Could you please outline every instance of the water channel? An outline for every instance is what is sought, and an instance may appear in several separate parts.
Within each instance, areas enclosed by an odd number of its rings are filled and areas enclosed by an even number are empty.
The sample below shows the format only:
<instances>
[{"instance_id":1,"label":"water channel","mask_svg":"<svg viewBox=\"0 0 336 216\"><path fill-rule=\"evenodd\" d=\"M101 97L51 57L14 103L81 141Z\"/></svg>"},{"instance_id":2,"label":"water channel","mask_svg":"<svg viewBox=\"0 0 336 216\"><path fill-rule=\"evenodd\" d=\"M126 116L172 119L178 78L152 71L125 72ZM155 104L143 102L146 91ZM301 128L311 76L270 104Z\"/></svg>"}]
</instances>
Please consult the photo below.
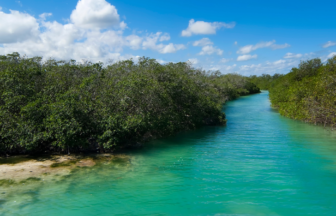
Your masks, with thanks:
<instances>
[{"instance_id":1,"label":"water channel","mask_svg":"<svg viewBox=\"0 0 336 216\"><path fill-rule=\"evenodd\" d=\"M184 132L169 138L159 139L146 144L143 148L126 152L131 158L127 163L121 162L117 165L102 165L87 169L80 169L61 181L50 183L40 182L38 187L30 190L20 190L0 202L0 215L145 215L226 215L230 216L288 215L336 215L336 133L322 127L307 124L282 117L270 107L267 90L259 94L242 97L225 105L223 109L227 116L228 124L222 127L206 127L193 131Z\"/></svg>"}]
</instances>

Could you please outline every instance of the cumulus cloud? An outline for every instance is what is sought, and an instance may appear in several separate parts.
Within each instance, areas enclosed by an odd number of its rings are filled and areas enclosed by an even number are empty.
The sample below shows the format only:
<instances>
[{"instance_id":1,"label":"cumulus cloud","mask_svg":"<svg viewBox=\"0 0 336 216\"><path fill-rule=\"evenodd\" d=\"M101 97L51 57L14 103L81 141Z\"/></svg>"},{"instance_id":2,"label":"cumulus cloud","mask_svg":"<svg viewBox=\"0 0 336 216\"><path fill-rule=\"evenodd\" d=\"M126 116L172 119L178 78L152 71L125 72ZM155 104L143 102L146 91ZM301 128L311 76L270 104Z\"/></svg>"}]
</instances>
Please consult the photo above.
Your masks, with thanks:
<instances>
[{"instance_id":1,"label":"cumulus cloud","mask_svg":"<svg viewBox=\"0 0 336 216\"><path fill-rule=\"evenodd\" d=\"M165 34L161 35L159 40L160 42L165 41L169 41L170 39L170 35L167 33L163 33Z\"/></svg>"},{"instance_id":2,"label":"cumulus cloud","mask_svg":"<svg viewBox=\"0 0 336 216\"><path fill-rule=\"evenodd\" d=\"M300 58L304 55L300 54L287 53L284 57L285 58L289 58L287 59L294 58Z\"/></svg>"},{"instance_id":3,"label":"cumulus cloud","mask_svg":"<svg viewBox=\"0 0 336 216\"><path fill-rule=\"evenodd\" d=\"M142 41L143 41L143 38L142 38L137 35L130 35L126 37L126 40L129 47L134 50L140 49Z\"/></svg>"},{"instance_id":4,"label":"cumulus cloud","mask_svg":"<svg viewBox=\"0 0 336 216\"><path fill-rule=\"evenodd\" d=\"M42 21L46 20L47 17L52 16L52 13L44 13L40 15L39 14L40 19L44 20Z\"/></svg>"},{"instance_id":5,"label":"cumulus cloud","mask_svg":"<svg viewBox=\"0 0 336 216\"><path fill-rule=\"evenodd\" d=\"M240 55L242 56L238 56L237 61L246 61L252 59L256 59L257 57L257 55Z\"/></svg>"},{"instance_id":6,"label":"cumulus cloud","mask_svg":"<svg viewBox=\"0 0 336 216\"><path fill-rule=\"evenodd\" d=\"M335 56L336 56L336 52L334 52L330 53L327 57L327 58L331 58Z\"/></svg>"},{"instance_id":7,"label":"cumulus cloud","mask_svg":"<svg viewBox=\"0 0 336 216\"><path fill-rule=\"evenodd\" d=\"M121 22L120 22L119 26L121 30L126 30L124 29L128 28L126 23L123 21Z\"/></svg>"},{"instance_id":8,"label":"cumulus cloud","mask_svg":"<svg viewBox=\"0 0 336 216\"><path fill-rule=\"evenodd\" d=\"M244 65L240 66L240 70L244 70L242 71L246 70L250 70L254 69L261 68L262 65L260 64L254 65L256 64L251 64L253 65Z\"/></svg>"},{"instance_id":9,"label":"cumulus cloud","mask_svg":"<svg viewBox=\"0 0 336 216\"><path fill-rule=\"evenodd\" d=\"M210 65L209 67L205 67L205 70L217 71L217 70L224 74L229 73L237 72L236 71L237 65L235 64L231 65Z\"/></svg>"},{"instance_id":10,"label":"cumulus cloud","mask_svg":"<svg viewBox=\"0 0 336 216\"><path fill-rule=\"evenodd\" d=\"M196 41L193 43L193 46L200 46L213 45L213 42L208 38L203 38L203 39Z\"/></svg>"},{"instance_id":11,"label":"cumulus cloud","mask_svg":"<svg viewBox=\"0 0 336 216\"><path fill-rule=\"evenodd\" d=\"M157 62L161 64L166 64L167 62L163 60L159 59L156 59Z\"/></svg>"},{"instance_id":12,"label":"cumulus cloud","mask_svg":"<svg viewBox=\"0 0 336 216\"><path fill-rule=\"evenodd\" d=\"M32 16L28 14L19 12L19 11L10 10L10 13L5 13L0 10L0 43L14 43L36 38L38 36L39 30L39 25L36 19Z\"/></svg>"},{"instance_id":13,"label":"cumulus cloud","mask_svg":"<svg viewBox=\"0 0 336 216\"><path fill-rule=\"evenodd\" d=\"M208 34L216 34L216 31L221 28L233 28L235 27L235 23L231 23L217 22L212 22L196 21L196 23L194 19L192 19L189 21L189 25L186 30L183 30L181 34L185 37L189 37L193 35Z\"/></svg>"},{"instance_id":14,"label":"cumulus cloud","mask_svg":"<svg viewBox=\"0 0 336 216\"><path fill-rule=\"evenodd\" d=\"M219 61L222 63L226 63L233 60L234 59L229 59L223 58Z\"/></svg>"},{"instance_id":15,"label":"cumulus cloud","mask_svg":"<svg viewBox=\"0 0 336 216\"><path fill-rule=\"evenodd\" d=\"M220 49L212 46L211 45L207 45L207 46L202 47L202 49L200 53L198 54L201 55L209 55L214 54L221 55L223 54L223 50Z\"/></svg>"},{"instance_id":16,"label":"cumulus cloud","mask_svg":"<svg viewBox=\"0 0 336 216\"><path fill-rule=\"evenodd\" d=\"M209 38L202 38L201 40L195 41L193 42L193 46L201 46L202 48L201 52L197 54L202 55L209 55L214 54L221 55L223 54L223 50L220 49L213 46L212 47L213 43Z\"/></svg>"},{"instance_id":17,"label":"cumulus cloud","mask_svg":"<svg viewBox=\"0 0 336 216\"><path fill-rule=\"evenodd\" d=\"M300 62L299 60L291 59L285 60L281 59L273 62L268 62L261 64L259 64L243 65L239 67L239 73L243 75L250 75L254 74L258 75L265 74L284 73L288 73L292 67L293 67L297 66Z\"/></svg>"},{"instance_id":18,"label":"cumulus cloud","mask_svg":"<svg viewBox=\"0 0 336 216\"><path fill-rule=\"evenodd\" d=\"M150 49L155 50L163 54L169 53L173 53L179 50L185 49L186 47L182 44L176 44L170 43L167 45L160 43L158 45L158 41L162 41L162 37L166 38L163 40L167 40L167 37L169 37L169 35L165 34L163 36L161 32L157 32L156 34L151 34L145 38L145 39L142 44L143 49Z\"/></svg>"},{"instance_id":19,"label":"cumulus cloud","mask_svg":"<svg viewBox=\"0 0 336 216\"><path fill-rule=\"evenodd\" d=\"M37 20L29 14L12 11L7 14L0 10L0 20L5 22L0 22L0 54L3 55L14 52L18 52L30 56L42 56L46 59L50 58L61 59L89 60L95 62L100 61L107 62L110 60L122 60L132 58L138 59L131 55L121 55L125 46L134 50L143 49L151 49L163 54L168 53L173 53L186 47L182 44L175 44L171 43L165 44L161 42L170 40L170 34L160 32L153 34L142 35L132 34L125 37L123 31L128 25L124 22L120 22L115 7L111 5L104 0L90 1L92 0L80 0L77 5L76 9L72 12L70 22L66 24L62 24L55 21L46 21L46 18L52 14L47 13L41 14ZM82 17L77 14L79 11L86 12L87 17Z\"/></svg>"},{"instance_id":20,"label":"cumulus cloud","mask_svg":"<svg viewBox=\"0 0 336 216\"><path fill-rule=\"evenodd\" d=\"M274 50L278 49L282 49L290 47L290 45L286 43L281 45L274 44L271 46L269 47Z\"/></svg>"},{"instance_id":21,"label":"cumulus cloud","mask_svg":"<svg viewBox=\"0 0 336 216\"><path fill-rule=\"evenodd\" d=\"M235 68L236 68L237 65L235 63L234 65L228 66L224 69L228 71L229 71Z\"/></svg>"},{"instance_id":22,"label":"cumulus cloud","mask_svg":"<svg viewBox=\"0 0 336 216\"><path fill-rule=\"evenodd\" d=\"M275 65L279 65L282 64L286 62L285 60L280 60L282 59L278 60L272 63Z\"/></svg>"},{"instance_id":23,"label":"cumulus cloud","mask_svg":"<svg viewBox=\"0 0 336 216\"><path fill-rule=\"evenodd\" d=\"M193 65L195 65L199 63L198 59L196 58L191 58L193 59L188 59L189 62Z\"/></svg>"},{"instance_id":24,"label":"cumulus cloud","mask_svg":"<svg viewBox=\"0 0 336 216\"><path fill-rule=\"evenodd\" d=\"M111 27L119 24L119 15L116 8L105 0L80 0L77 4L76 9L72 13L70 17L71 22L72 22L77 26L84 28L95 29L102 29Z\"/></svg>"},{"instance_id":25,"label":"cumulus cloud","mask_svg":"<svg viewBox=\"0 0 336 216\"><path fill-rule=\"evenodd\" d=\"M273 41L257 43L256 45L247 45L243 47L242 47L236 52L239 54L247 54L258 49L263 48L270 48L275 50L276 49L281 49L285 48L290 47L290 45L286 43L281 45L275 44L276 41L274 39Z\"/></svg>"},{"instance_id":26,"label":"cumulus cloud","mask_svg":"<svg viewBox=\"0 0 336 216\"><path fill-rule=\"evenodd\" d=\"M167 45L163 45L161 44L157 47L159 47L158 51L163 54L170 53L174 53L179 50L185 49L186 47L182 44L176 44L170 43Z\"/></svg>"},{"instance_id":27,"label":"cumulus cloud","mask_svg":"<svg viewBox=\"0 0 336 216\"><path fill-rule=\"evenodd\" d=\"M326 48L331 47L336 45L336 42L328 41L327 43L323 44L323 48Z\"/></svg>"}]
</instances>

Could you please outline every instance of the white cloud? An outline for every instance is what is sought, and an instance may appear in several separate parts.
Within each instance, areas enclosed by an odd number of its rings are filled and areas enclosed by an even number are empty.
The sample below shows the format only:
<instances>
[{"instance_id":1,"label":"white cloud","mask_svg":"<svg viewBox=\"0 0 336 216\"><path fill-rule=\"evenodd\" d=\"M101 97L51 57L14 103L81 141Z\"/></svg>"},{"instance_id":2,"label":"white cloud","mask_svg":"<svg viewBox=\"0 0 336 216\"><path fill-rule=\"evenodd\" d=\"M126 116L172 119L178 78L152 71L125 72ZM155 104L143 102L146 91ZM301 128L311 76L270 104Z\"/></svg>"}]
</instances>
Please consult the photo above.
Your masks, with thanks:
<instances>
[{"instance_id":1,"label":"white cloud","mask_svg":"<svg viewBox=\"0 0 336 216\"><path fill-rule=\"evenodd\" d=\"M259 64L257 65L253 64L251 65L244 65L240 66L240 70L248 70L257 69L261 67L263 65Z\"/></svg>"},{"instance_id":2,"label":"white cloud","mask_svg":"<svg viewBox=\"0 0 336 216\"><path fill-rule=\"evenodd\" d=\"M123 21L121 22L120 22L119 26L121 30L126 30L124 29L128 28L126 23Z\"/></svg>"},{"instance_id":3,"label":"white cloud","mask_svg":"<svg viewBox=\"0 0 336 216\"><path fill-rule=\"evenodd\" d=\"M0 11L0 43L13 43L27 40L36 38L38 36L39 30L39 25L36 19L32 16L28 14L17 11L10 10L9 14Z\"/></svg>"},{"instance_id":4,"label":"white cloud","mask_svg":"<svg viewBox=\"0 0 336 216\"><path fill-rule=\"evenodd\" d=\"M126 37L126 41L128 42L128 45L130 48L135 50L140 49L142 41L143 41L143 39L137 35L131 35Z\"/></svg>"},{"instance_id":5,"label":"white cloud","mask_svg":"<svg viewBox=\"0 0 336 216\"><path fill-rule=\"evenodd\" d=\"M238 56L237 61L246 61L252 59L256 59L257 57L257 55L240 55L242 56Z\"/></svg>"},{"instance_id":6,"label":"white cloud","mask_svg":"<svg viewBox=\"0 0 336 216\"><path fill-rule=\"evenodd\" d=\"M323 45L323 48L326 48L331 47L336 45L336 42L329 41Z\"/></svg>"},{"instance_id":7,"label":"white cloud","mask_svg":"<svg viewBox=\"0 0 336 216\"><path fill-rule=\"evenodd\" d=\"M286 58L300 58L304 55L301 54L298 54L288 53L283 57Z\"/></svg>"},{"instance_id":8,"label":"white cloud","mask_svg":"<svg viewBox=\"0 0 336 216\"><path fill-rule=\"evenodd\" d=\"M231 66L227 66L225 69L225 70L229 71L235 68L236 68L237 65L235 64Z\"/></svg>"},{"instance_id":9,"label":"white cloud","mask_svg":"<svg viewBox=\"0 0 336 216\"><path fill-rule=\"evenodd\" d=\"M169 41L170 39L170 35L168 33L164 33L160 38L159 40L160 42L165 41Z\"/></svg>"},{"instance_id":10,"label":"white cloud","mask_svg":"<svg viewBox=\"0 0 336 216\"><path fill-rule=\"evenodd\" d=\"M239 43L236 41L235 40L234 45L237 45Z\"/></svg>"},{"instance_id":11,"label":"white cloud","mask_svg":"<svg viewBox=\"0 0 336 216\"><path fill-rule=\"evenodd\" d=\"M202 48L201 53L200 51L199 55L209 55L214 54L221 55L223 54L223 50L220 49L213 46L212 47L213 43L209 38L203 38L203 39L196 41L193 44L193 46L201 46Z\"/></svg>"},{"instance_id":12,"label":"white cloud","mask_svg":"<svg viewBox=\"0 0 336 216\"><path fill-rule=\"evenodd\" d=\"M272 63L275 65L279 65L282 64L286 62L285 60L281 60L281 59Z\"/></svg>"},{"instance_id":13,"label":"white cloud","mask_svg":"<svg viewBox=\"0 0 336 216\"><path fill-rule=\"evenodd\" d=\"M179 50L185 49L185 46L181 44L178 44L176 45L172 43L171 43L167 45L163 45L161 44L157 47L159 47L158 51L163 54L170 53L174 53Z\"/></svg>"},{"instance_id":14,"label":"white cloud","mask_svg":"<svg viewBox=\"0 0 336 216\"><path fill-rule=\"evenodd\" d=\"M276 41L272 41L268 42L262 42L255 45L247 45L243 47L242 47L236 52L239 54L247 54L251 52L260 48L268 47L272 45Z\"/></svg>"},{"instance_id":15,"label":"white cloud","mask_svg":"<svg viewBox=\"0 0 336 216\"><path fill-rule=\"evenodd\" d=\"M151 34L145 38L145 39L142 44L143 49L150 49L155 50L163 54L169 53L173 53L179 50L185 49L186 47L182 44L176 44L170 43L167 45L162 44L157 44L158 41L162 39L161 32L157 32L156 34ZM166 37L167 37L167 34L165 34L162 36Z\"/></svg>"},{"instance_id":16,"label":"white cloud","mask_svg":"<svg viewBox=\"0 0 336 216\"><path fill-rule=\"evenodd\" d=\"M216 34L216 30L222 28L233 28L235 25L235 23L229 23L229 24L222 22L216 22L210 23L212 22L196 21L196 23L194 19L192 19L189 21L189 25L187 29L182 31L182 36L187 37L189 37L193 35L206 34Z\"/></svg>"},{"instance_id":17,"label":"white cloud","mask_svg":"<svg viewBox=\"0 0 336 216\"><path fill-rule=\"evenodd\" d=\"M44 20L42 21L46 20L47 17L52 16L52 13L44 13L40 15L39 14L40 19Z\"/></svg>"},{"instance_id":18,"label":"white cloud","mask_svg":"<svg viewBox=\"0 0 336 216\"><path fill-rule=\"evenodd\" d=\"M160 59L156 59L157 62L161 64L164 64L168 62L165 61Z\"/></svg>"},{"instance_id":19,"label":"white cloud","mask_svg":"<svg viewBox=\"0 0 336 216\"><path fill-rule=\"evenodd\" d=\"M193 65L195 65L199 63L198 59L196 58L191 58L193 59L188 59L189 62Z\"/></svg>"},{"instance_id":20,"label":"white cloud","mask_svg":"<svg viewBox=\"0 0 336 216\"><path fill-rule=\"evenodd\" d=\"M213 45L213 42L208 38L203 38L203 39L196 41L193 43L193 46L200 46Z\"/></svg>"},{"instance_id":21,"label":"white cloud","mask_svg":"<svg viewBox=\"0 0 336 216\"><path fill-rule=\"evenodd\" d=\"M290 47L290 45L286 43L281 45L273 44L271 47L270 45L271 49L275 50L278 49L282 49Z\"/></svg>"},{"instance_id":22,"label":"white cloud","mask_svg":"<svg viewBox=\"0 0 336 216\"><path fill-rule=\"evenodd\" d=\"M239 72L240 74L248 76L254 74L258 75L265 74L284 73L288 73L292 67L298 66L297 65L301 62L298 60L291 59L285 60L281 59L273 62L267 62L263 64L259 64L243 65L239 67Z\"/></svg>"},{"instance_id":23,"label":"white cloud","mask_svg":"<svg viewBox=\"0 0 336 216\"><path fill-rule=\"evenodd\" d=\"M124 47L128 47L134 50L141 49L150 49L162 53L173 53L186 47L182 44L164 44L159 42L170 40L170 37L168 33L163 34L159 32L155 34L141 35L134 34L125 36L123 30L128 26L123 22L117 23L114 30L110 29L101 29L111 25L112 21L108 17L117 14L115 7L111 5L103 0L99 0L95 2L88 0L83 0L78 2L76 10L71 14L73 22L62 24L55 21L46 21L46 17L52 15L47 13L41 14L39 20L30 15L16 11L11 11L8 15L0 10L0 20L5 22L0 22L0 55L4 55L14 52L18 52L23 55L32 56L42 56L46 59L50 58L61 59L74 59L79 61L85 59L95 62L100 61L107 62L112 59L119 60L134 58L134 55L121 55ZM75 18L76 12L89 10L88 17L81 19ZM98 10L101 12L96 19L92 18ZM86 8L88 3L94 5L89 9ZM92 27L96 22L98 28ZM86 19L87 22L80 22Z\"/></svg>"},{"instance_id":24,"label":"white cloud","mask_svg":"<svg viewBox=\"0 0 336 216\"><path fill-rule=\"evenodd\" d=\"M222 63L226 63L233 60L234 59L229 59L223 58L219 61Z\"/></svg>"},{"instance_id":25,"label":"white cloud","mask_svg":"<svg viewBox=\"0 0 336 216\"><path fill-rule=\"evenodd\" d=\"M209 55L214 54L221 55L223 54L223 50L222 50L218 48L216 48L210 45L209 45L202 47L202 51L198 54L201 55Z\"/></svg>"},{"instance_id":26,"label":"white cloud","mask_svg":"<svg viewBox=\"0 0 336 216\"><path fill-rule=\"evenodd\" d=\"M275 50L276 49L281 49L289 47L290 45L286 43L282 45L279 45L275 44L275 40L267 42L262 42L255 45L247 45L243 47L242 47L236 52L239 54L247 54L255 50L262 48L270 48Z\"/></svg>"},{"instance_id":27,"label":"white cloud","mask_svg":"<svg viewBox=\"0 0 336 216\"><path fill-rule=\"evenodd\" d=\"M328 59L333 57L336 56L336 52L334 52L330 53L327 57Z\"/></svg>"},{"instance_id":28,"label":"white cloud","mask_svg":"<svg viewBox=\"0 0 336 216\"><path fill-rule=\"evenodd\" d=\"M237 67L237 65L235 64L231 65L210 65L210 67L205 67L206 70L210 70L214 71L218 70L222 73L224 74L229 73L235 72L235 71Z\"/></svg>"},{"instance_id":29,"label":"white cloud","mask_svg":"<svg viewBox=\"0 0 336 216\"><path fill-rule=\"evenodd\" d=\"M102 29L111 27L119 24L119 15L116 8L112 5L104 0L79 0L77 4L76 8L72 13L70 17L71 21L77 26L84 28L93 29Z\"/></svg>"}]
</instances>

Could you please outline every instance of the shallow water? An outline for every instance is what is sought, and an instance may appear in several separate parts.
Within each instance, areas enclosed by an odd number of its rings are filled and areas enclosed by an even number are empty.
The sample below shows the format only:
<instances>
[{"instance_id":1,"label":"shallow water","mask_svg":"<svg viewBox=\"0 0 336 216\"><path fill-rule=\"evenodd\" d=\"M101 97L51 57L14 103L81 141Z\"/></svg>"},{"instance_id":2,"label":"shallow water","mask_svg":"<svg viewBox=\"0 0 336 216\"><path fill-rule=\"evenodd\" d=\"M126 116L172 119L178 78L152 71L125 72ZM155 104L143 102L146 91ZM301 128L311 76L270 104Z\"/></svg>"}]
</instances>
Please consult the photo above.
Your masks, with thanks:
<instances>
[{"instance_id":1,"label":"shallow water","mask_svg":"<svg viewBox=\"0 0 336 216\"><path fill-rule=\"evenodd\" d=\"M227 115L228 123L226 127L207 127L193 131L181 133L173 137L152 141L141 149L126 153L133 157L130 161L79 169L61 181L34 184L18 188L12 187L0 188L0 215L231 215L336 215L336 134L321 127L306 124L282 117L275 111L270 108L267 91L257 95L242 97L225 105L224 110Z\"/></svg>"}]
</instances>

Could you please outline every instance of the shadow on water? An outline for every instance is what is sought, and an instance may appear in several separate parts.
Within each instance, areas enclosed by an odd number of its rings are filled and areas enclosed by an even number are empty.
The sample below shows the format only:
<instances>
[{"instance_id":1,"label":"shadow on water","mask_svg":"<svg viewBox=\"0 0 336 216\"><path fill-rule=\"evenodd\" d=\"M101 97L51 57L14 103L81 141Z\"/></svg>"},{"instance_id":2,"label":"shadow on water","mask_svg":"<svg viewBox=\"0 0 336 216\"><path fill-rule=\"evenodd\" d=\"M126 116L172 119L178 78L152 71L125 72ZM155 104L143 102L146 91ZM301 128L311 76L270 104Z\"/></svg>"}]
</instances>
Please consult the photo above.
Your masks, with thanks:
<instances>
[{"instance_id":1,"label":"shadow on water","mask_svg":"<svg viewBox=\"0 0 336 216\"><path fill-rule=\"evenodd\" d=\"M147 152L153 151L157 151L159 149L163 150L164 149L175 148L178 146L185 147L194 145L201 140L207 140L217 136L220 131L222 134L227 126L207 126L196 129L188 131L180 132L174 135L168 137L156 139L145 143L142 148L134 149L127 149L120 151L120 153L131 154L131 155L136 154L143 154Z\"/></svg>"},{"instance_id":2,"label":"shadow on water","mask_svg":"<svg viewBox=\"0 0 336 216\"><path fill-rule=\"evenodd\" d=\"M0 210L2 207L6 202L6 200L4 199L0 199Z\"/></svg>"},{"instance_id":3,"label":"shadow on water","mask_svg":"<svg viewBox=\"0 0 336 216\"><path fill-rule=\"evenodd\" d=\"M0 157L0 165L3 164L15 164L28 161L36 158L32 157L33 156L13 156L15 157L4 158Z\"/></svg>"},{"instance_id":4,"label":"shadow on water","mask_svg":"<svg viewBox=\"0 0 336 216\"><path fill-rule=\"evenodd\" d=\"M37 155L39 156L33 155L24 155L12 156L7 158L3 157L0 157L0 165L4 164L13 165L19 163L26 162L32 160L34 160L42 162L48 160L57 160L53 157L54 155L47 154L45 155Z\"/></svg>"}]
</instances>

